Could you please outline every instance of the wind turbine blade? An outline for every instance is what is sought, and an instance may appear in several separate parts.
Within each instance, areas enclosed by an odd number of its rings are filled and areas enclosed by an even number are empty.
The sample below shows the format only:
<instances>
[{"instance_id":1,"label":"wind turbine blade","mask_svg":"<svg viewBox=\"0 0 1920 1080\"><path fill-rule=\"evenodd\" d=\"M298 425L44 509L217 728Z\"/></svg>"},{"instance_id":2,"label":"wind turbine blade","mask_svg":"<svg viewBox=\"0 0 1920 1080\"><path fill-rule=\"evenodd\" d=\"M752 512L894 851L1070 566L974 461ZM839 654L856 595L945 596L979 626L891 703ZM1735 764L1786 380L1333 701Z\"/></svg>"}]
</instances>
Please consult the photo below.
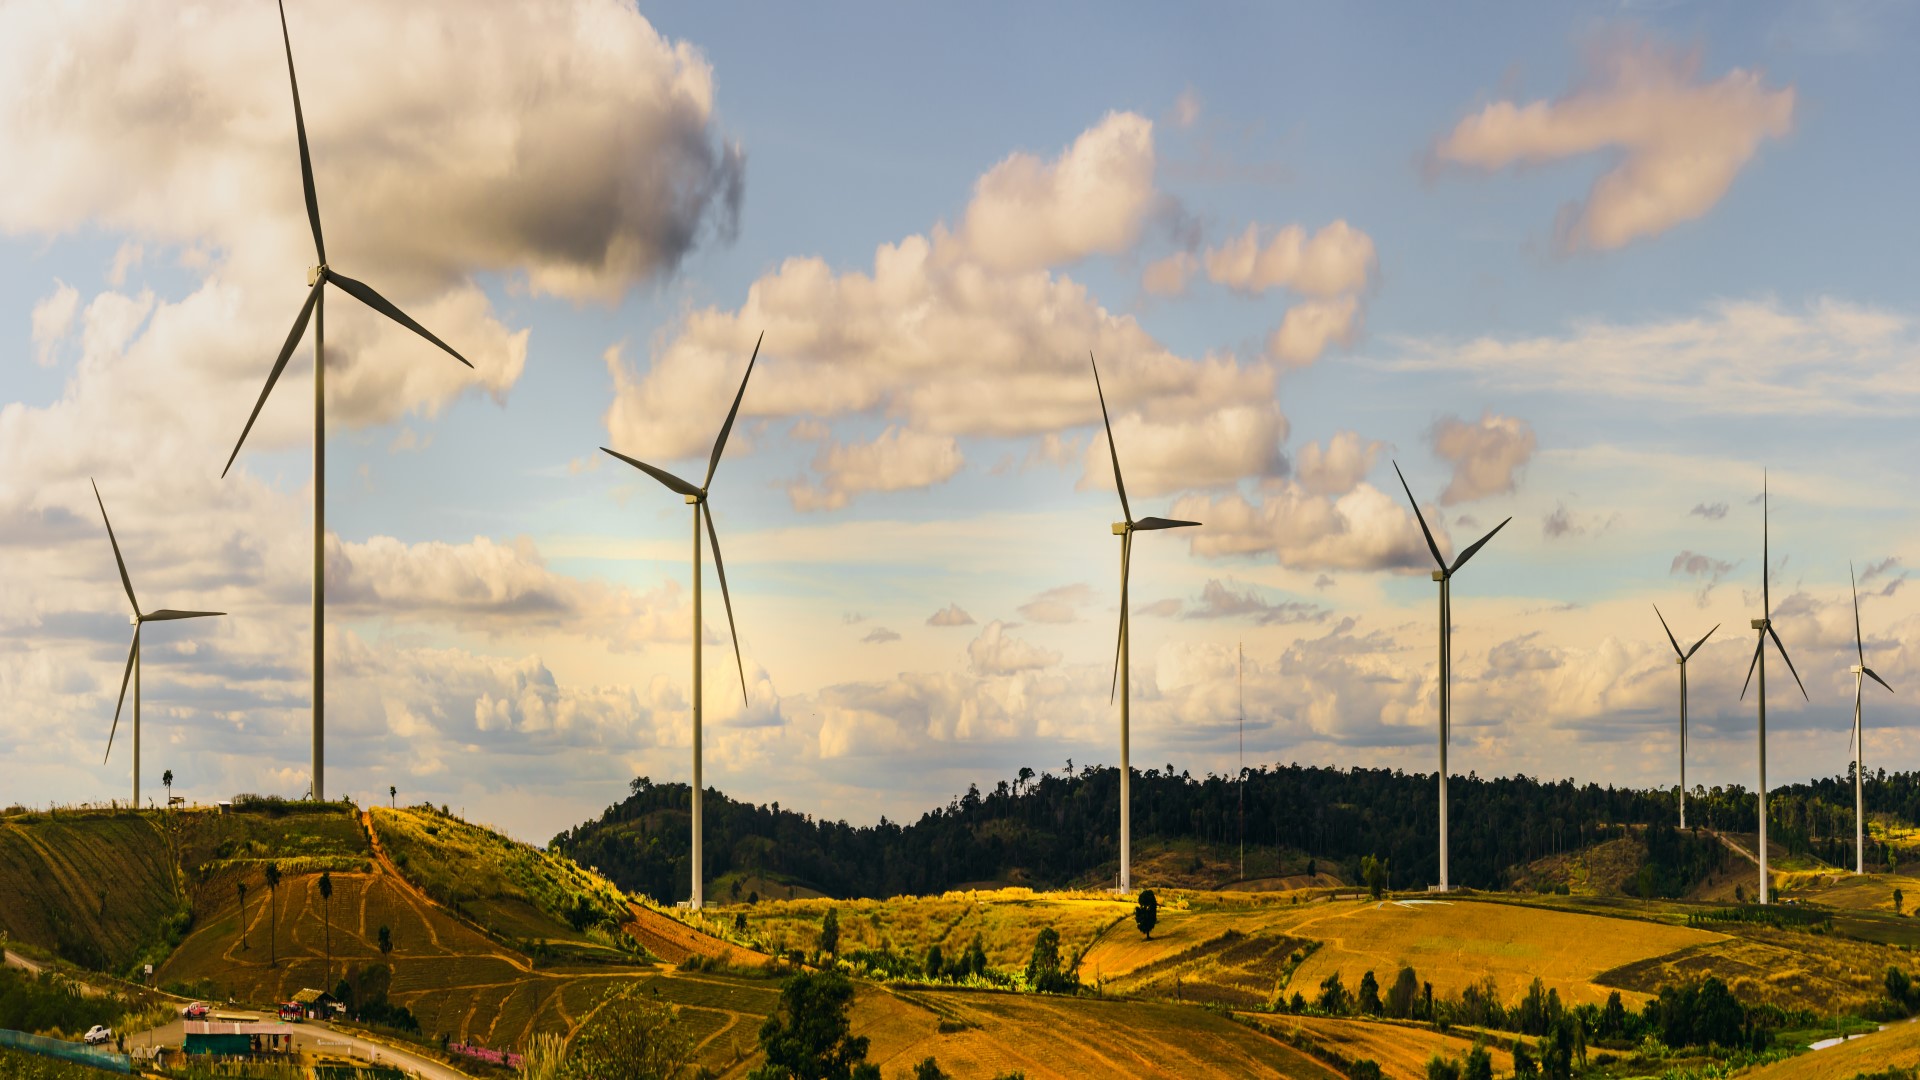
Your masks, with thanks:
<instances>
[{"instance_id":1,"label":"wind turbine blade","mask_svg":"<svg viewBox=\"0 0 1920 1080\"><path fill-rule=\"evenodd\" d=\"M319 263L324 266L327 260L325 251L309 148L291 52L290 37L288 33L283 0L279 6L295 116L305 202L314 238Z\"/></svg>"},{"instance_id":2,"label":"wind turbine blade","mask_svg":"<svg viewBox=\"0 0 1920 1080\"><path fill-rule=\"evenodd\" d=\"M138 653L140 627L136 624L123 677L122 685L106 750L103 756L103 765L110 755L112 743L117 730L117 724L123 708L128 684Z\"/></svg>"},{"instance_id":3,"label":"wind turbine blade","mask_svg":"<svg viewBox=\"0 0 1920 1080\"><path fill-rule=\"evenodd\" d=\"M269 375L268 379L222 473L223 479L230 469L271 392L303 335L328 276L323 273L310 289L309 296L301 309Z\"/></svg>"},{"instance_id":4,"label":"wind turbine blade","mask_svg":"<svg viewBox=\"0 0 1920 1080\"><path fill-rule=\"evenodd\" d=\"M757 339L755 347L738 392L712 450L709 467L703 486L710 486L742 401L764 336L764 330Z\"/></svg>"},{"instance_id":5,"label":"wind turbine blade","mask_svg":"<svg viewBox=\"0 0 1920 1080\"><path fill-rule=\"evenodd\" d=\"M1769 625L1767 632L1775 644L1782 658L1786 663L1803 693L1803 698L1810 700L1800 679L1776 631Z\"/></svg>"},{"instance_id":6,"label":"wind turbine blade","mask_svg":"<svg viewBox=\"0 0 1920 1080\"><path fill-rule=\"evenodd\" d=\"M749 703L747 686L744 676L744 668L739 647L720 547L708 504L703 501L700 505L714 559L715 570L721 587L740 678L744 705Z\"/></svg>"},{"instance_id":7,"label":"wind turbine blade","mask_svg":"<svg viewBox=\"0 0 1920 1080\"><path fill-rule=\"evenodd\" d=\"M1852 757L1855 745L1856 731L1854 725L1849 725L1849 738L1848 757Z\"/></svg>"},{"instance_id":8,"label":"wind turbine blade","mask_svg":"<svg viewBox=\"0 0 1920 1080\"><path fill-rule=\"evenodd\" d=\"M1428 545L1430 551L1438 566L1443 570L1447 570L1447 564L1441 555L1434 538L1424 519L1402 473L1394 461L1393 466L1407 494Z\"/></svg>"},{"instance_id":9,"label":"wind turbine blade","mask_svg":"<svg viewBox=\"0 0 1920 1080\"><path fill-rule=\"evenodd\" d=\"M1192 521L1154 517L1147 517L1133 523L1134 531L1146 531L1198 526L1202 523Z\"/></svg>"},{"instance_id":10,"label":"wind turbine blade","mask_svg":"<svg viewBox=\"0 0 1920 1080\"><path fill-rule=\"evenodd\" d=\"M1690 659L1712 635L1718 628L1720 624L1716 624L1715 627L1710 630L1686 652L1685 658Z\"/></svg>"},{"instance_id":11,"label":"wind turbine blade","mask_svg":"<svg viewBox=\"0 0 1920 1080\"><path fill-rule=\"evenodd\" d=\"M1741 700L1744 700L1745 694L1750 685L1761 651L1764 647L1765 640L1763 636L1758 641L1754 655L1751 661L1748 674L1742 688Z\"/></svg>"},{"instance_id":12,"label":"wind turbine blade","mask_svg":"<svg viewBox=\"0 0 1920 1080\"><path fill-rule=\"evenodd\" d=\"M1094 357L1090 351L1089 356L1096 382L1096 389L1100 403L1115 476L1116 488L1123 507L1123 515L1130 524L1133 520L1125 491L1109 416Z\"/></svg>"},{"instance_id":13,"label":"wind turbine blade","mask_svg":"<svg viewBox=\"0 0 1920 1080\"><path fill-rule=\"evenodd\" d=\"M1863 672L1885 688L1890 693L1894 692L1892 688L1872 670L1863 666Z\"/></svg>"},{"instance_id":14,"label":"wind turbine blade","mask_svg":"<svg viewBox=\"0 0 1920 1080\"><path fill-rule=\"evenodd\" d=\"M1858 604L1857 581L1854 575L1853 565L1850 560L1849 566L1850 576L1850 585L1852 589L1853 608L1856 625L1856 646L1860 664L1864 667L1864 650Z\"/></svg>"},{"instance_id":15,"label":"wind turbine blade","mask_svg":"<svg viewBox=\"0 0 1920 1080\"><path fill-rule=\"evenodd\" d=\"M141 621L166 621L226 615L226 612L197 611L187 611L171 609L162 609L143 616Z\"/></svg>"},{"instance_id":16,"label":"wind turbine blade","mask_svg":"<svg viewBox=\"0 0 1920 1080\"><path fill-rule=\"evenodd\" d=\"M698 498L702 494L699 489L671 473L605 447L600 447L605 452L648 474L674 492L687 496Z\"/></svg>"},{"instance_id":17,"label":"wind turbine blade","mask_svg":"<svg viewBox=\"0 0 1920 1080\"><path fill-rule=\"evenodd\" d=\"M1513 518L1509 517L1503 521L1487 534L1464 550L1456 560L1449 572L1456 572L1475 554L1494 537Z\"/></svg>"},{"instance_id":18,"label":"wind turbine blade","mask_svg":"<svg viewBox=\"0 0 1920 1080\"><path fill-rule=\"evenodd\" d=\"M129 576L119 549L106 511L96 483L90 480L96 495L96 500L100 507L109 535L119 573L127 595L136 615L138 615L140 610L132 589Z\"/></svg>"},{"instance_id":19,"label":"wind turbine blade","mask_svg":"<svg viewBox=\"0 0 1920 1080\"><path fill-rule=\"evenodd\" d=\"M1117 699L1117 683L1121 650L1127 625L1128 587L1130 572L1130 554L1131 532L1123 534L1121 604L1116 637L1116 651L1110 690L1110 706Z\"/></svg>"},{"instance_id":20,"label":"wind turbine blade","mask_svg":"<svg viewBox=\"0 0 1920 1080\"><path fill-rule=\"evenodd\" d=\"M1672 633L1670 628L1665 622L1664 617L1658 610L1657 605L1653 605L1656 614L1668 636L1676 655L1684 659L1688 654L1684 653L1678 645Z\"/></svg>"},{"instance_id":21,"label":"wind turbine blade","mask_svg":"<svg viewBox=\"0 0 1920 1080\"><path fill-rule=\"evenodd\" d=\"M1768 527L1769 507L1766 474L1763 469L1763 618L1770 618L1770 574L1769 531Z\"/></svg>"},{"instance_id":22,"label":"wind turbine blade","mask_svg":"<svg viewBox=\"0 0 1920 1080\"><path fill-rule=\"evenodd\" d=\"M325 277L343 290L371 308L416 333L438 347L469 368L474 367L464 356L426 329L369 286L364 283L330 270Z\"/></svg>"}]
</instances>

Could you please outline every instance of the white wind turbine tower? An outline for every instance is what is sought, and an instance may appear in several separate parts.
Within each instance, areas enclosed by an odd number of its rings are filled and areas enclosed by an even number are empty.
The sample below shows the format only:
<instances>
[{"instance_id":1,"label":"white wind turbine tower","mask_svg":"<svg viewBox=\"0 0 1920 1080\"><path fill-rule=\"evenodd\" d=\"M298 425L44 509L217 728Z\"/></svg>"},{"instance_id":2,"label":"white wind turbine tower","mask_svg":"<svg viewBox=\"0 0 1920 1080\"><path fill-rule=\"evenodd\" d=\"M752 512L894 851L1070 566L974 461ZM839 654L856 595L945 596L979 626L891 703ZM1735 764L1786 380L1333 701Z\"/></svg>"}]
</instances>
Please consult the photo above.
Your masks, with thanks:
<instances>
[{"instance_id":1,"label":"white wind turbine tower","mask_svg":"<svg viewBox=\"0 0 1920 1080\"><path fill-rule=\"evenodd\" d=\"M1120 710L1120 825L1119 892L1130 892L1130 715L1128 585L1132 536L1134 532L1199 526L1200 522L1152 517L1133 520L1125 491L1109 418L1097 370L1097 364L1090 353L1116 484L1125 520L1111 524L1111 532L1122 538L1120 608L1114 687L1127 686L1129 692L1118 695Z\"/></svg>"},{"instance_id":2,"label":"white wind turbine tower","mask_svg":"<svg viewBox=\"0 0 1920 1080\"><path fill-rule=\"evenodd\" d=\"M1484 536L1462 551L1450 566L1442 556L1404 477L1394 462L1394 467L1413 508L1430 552L1439 568L1432 573L1432 578L1439 586L1438 696L1439 712L1439 891L1449 891L1448 769L1447 759L1450 729L1450 645L1451 625L1450 578L1511 520L1510 516Z\"/></svg>"},{"instance_id":3,"label":"white wind turbine tower","mask_svg":"<svg viewBox=\"0 0 1920 1080\"><path fill-rule=\"evenodd\" d=\"M309 293L274 364L262 392L221 475L225 477L311 319L315 327L313 472L312 700L312 799L324 800L324 633L325 437L324 286L330 284L434 344L470 368L470 362L366 284L343 275L327 264L313 173L282 2L280 12L290 79L306 209L316 247L317 265L308 269Z\"/></svg>"},{"instance_id":4,"label":"white wind turbine tower","mask_svg":"<svg viewBox=\"0 0 1920 1080\"><path fill-rule=\"evenodd\" d=\"M1686 829L1686 756L1688 740L1687 717L1688 696L1686 664L1718 627L1719 623L1691 647L1683 651L1655 605L1654 609L1675 651L1680 674L1679 750L1680 755L1679 824L1681 829Z\"/></svg>"},{"instance_id":5,"label":"white wind turbine tower","mask_svg":"<svg viewBox=\"0 0 1920 1080\"><path fill-rule=\"evenodd\" d=\"M1770 882L1768 870L1767 832L1766 729L1766 689L1764 656L1766 643L1770 637L1806 698L1806 692L1770 619L1770 573L1768 539L1768 497L1765 476L1763 472L1763 617L1750 622L1757 635L1756 649L1742 693L1742 700L1757 668L1759 677L1757 698L1758 708L1757 740L1758 750L1758 829L1759 903L1770 904Z\"/></svg>"},{"instance_id":6,"label":"white wind turbine tower","mask_svg":"<svg viewBox=\"0 0 1920 1080\"><path fill-rule=\"evenodd\" d=\"M130 583L130 579L96 483L94 489L109 535L120 577L133 611L130 621L134 628L130 650L103 763L109 758L121 711L125 703L129 678L133 689L132 805L138 810L140 794L141 729L141 696L140 679L141 659L140 636L143 625L148 622L177 620L224 615L224 612L188 611L165 609L142 613Z\"/></svg>"},{"instance_id":7,"label":"white wind turbine tower","mask_svg":"<svg viewBox=\"0 0 1920 1080\"><path fill-rule=\"evenodd\" d=\"M708 491L742 401L764 333L757 341L740 388L712 449L708 471L702 485L697 487L667 471L602 446L601 450L642 471L682 497L693 509L692 598L692 742L693 776L691 796L691 872L692 880L689 907L698 911L704 905L702 721L703 717L701 565L701 538L703 517L726 610L745 705L749 699L720 548L708 504Z\"/></svg>"},{"instance_id":8,"label":"white wind turbine tower","mask_svg":"<svg viewBox=\"0 0 1920 1080\"><path fill-rule=\"evenodd\" d=\"M1892 693L1892 688L1876 673L1865 665L1863 638L1860 625L1857 586L1850 563L1850 580L1853 592L1853 604L1856 626L1856 646L1859 662L1851 668L1856 680L1856 688L1850 750L1854 752L1854 775L1856 794L1856 874L1864 874L1864 818L1863 777L1864 738L1862 714L1863 677L1869 677Z\"/></svg>"}]
</instances>

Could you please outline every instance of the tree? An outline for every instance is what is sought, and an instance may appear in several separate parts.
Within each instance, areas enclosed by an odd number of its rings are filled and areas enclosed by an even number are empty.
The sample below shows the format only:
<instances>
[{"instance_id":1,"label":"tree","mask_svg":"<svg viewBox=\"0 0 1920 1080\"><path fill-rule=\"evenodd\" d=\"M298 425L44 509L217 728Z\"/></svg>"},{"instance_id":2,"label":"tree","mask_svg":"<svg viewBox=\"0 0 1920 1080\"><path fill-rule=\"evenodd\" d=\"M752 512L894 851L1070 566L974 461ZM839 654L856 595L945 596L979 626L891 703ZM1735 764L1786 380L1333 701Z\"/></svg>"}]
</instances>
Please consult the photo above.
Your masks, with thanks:
<instances>
[{"instance_id":1,"label":"tree","mask_svg":"<svg viewBox=\"0 0 1920 1080\"><path fill-rule=\"evenodd\" d=\"M819 938L819 951L824 954L837 956L837 949L839 941L839 924L837 909L829 908L822 923Z\"/></svg>"},{"instance_id":2,"label":"tree","mask_svg":"<svg viewBox=\"0 0 1920 1080\"><path fill-rule=\"evenodd\" d=\"M1309 857L1307 868L1307 875L1310 879L1317 877L1317 862L1313 857Z\"/></svg>"},{"instance_id":3,"label":"tree","mask_svg":"<svg viewBox=\"0 0 1920 1080\"><path fill-rule=\"evenodd\" d=\"M1515 1080L1532 1080L1540 1074L1533 1055L1524 1040L1516 1039L1512 1048L1513 1064Z\"/></svg>"},{"instance_id":4,"label":"tree","mask_svg":"<svg viewBox=\"0 0 1920 1080\"><path fill-rule=\"evenodd\" d=\"M982 933L976 932L969 944L962 959L962 971L963 975L986 976L987 964Z\"/></svg>"},{"instance_id":5,"label":"tree","mask_svg":"<svg viewBox=\"0 0 1920 1080\"><path fill-rule=\"evenodd\" d=\"M390 808L396 807L397 791L397 786L391 784L389 788L390 800Z\"/></svg>"},{"instance_id":6,"label":"tree","mask_svg":"<svg viewBox=\"0 0 1920 1080\"><path fill-rule=\"evenodd\" d=\"M1407 1019L1412 1017L1417 1007L1419 995L1419 982L1415 971L1409 966L1403 966L1400 970L1388 992L1384 1003L1386 1015L1395 1019Z\"/></svg>"},{"instance_id":7,"label":"tree","mask_svg":"<svg viewBox=\"0 0 1920 1080\"><path fill-rule=\"evenodd\" d=\"M924 963L924 971L927 978L931 980L942 978L944 971L944 956L938 943L934 943L928 948Z\"/></svg>"},{"instance_id":8,"label":"tree","mask_svg":"<svg viewBox=\"0 0 1920 1080\"><path fill-rule=\"evenodd\" d=\"M323 917L325 929L326 969L325 981L331 981L330 909L330 900L333 890L329 871L322 871L318 881L318 888L323 901Z\"/></svg>"},{"instance_id":9,"label":"tree","mask_svg":"<svg viewBox=\"0 0 1920 1080\"><path fill-rule=\"evenodd\" d=\"M1343 984L1340 974L1337 970L1328 975L1320 985L1320 992L1316 1003L1318 1008L1324 1012L1332 1014L1339 1014L1348 1011L1348 994Z\"/></svg>"},{"instance_id":10,"label":"tree","mask_svg":"<svg viewBox=\"0 0 1920 1080\"><path fill-rule=\"evenodd\" d=\"M749 1080L879 1080L878 1068L865 1062L869 1038L851 1034L847 1013L854 992L851 982L836 972L799 972L783 983L778 1008L763 1024L758 1037L767 1063L750 1074Z\"/></svg>"},{"instance_id":11,"label":"tree","mask_svg":"<svg viewBox=\"0 0 1920 1080\"><path fill-rule=\"evenodd\" d=\"M1442 1058L1437 1052L1430 1059L1427 1065L1426 1074L1427 1080L1461 1080L1461 1071L1459 1063L1453 1060Z\"/></svg>"},{"instance_id":12,"label":"tree","mask_svg":"<svg viewBox=\"0 0 1920 1080\"><path fill-rule=\"evenodd\" d=\"M1364 974L1358 989L1357 1002L1358 1010L1368 1015L1379 1015L1382 1011L1382 1003L1379 995L1377 980L1372 970L1367 970Z\"/></svg>"},{"instance_id":13,"label":"tree","mask_svg":"<svg viewBox=\"0 0 1920 1080\"><path fill-rule=\"evenodd\" d=\"M1494 1080L1493 1060L1490 1053L1484 1045L1476 1041L1465 1058L1462 1074L1462 1080Z\"/></svg>"},{"instance_id":14,"label":"tree","mask_svg":"<svg viewBox=\"0 0 1920 1080\"><path fill-rule=\"evenodd\" d=\"M1151 940L1151 932L1157 923L1157 898L1152 889L1145 889L1140 893L1134 915L1136 926L1147 940Z\"/></svg>"},{"instance_id":15,"label":"tree","mask_svg":"<svg viewBox=\"0 0 1920 1080\"><path fill-rule=\"evenodd\" d=\"M1061 970L1059 934L1051 927L1043 927L1038 934L1025 973L1025 980L1031 990L1048 993L1071 993L1078 989L1078 978Z\"/></svg>"},{"instance_id":16,"label":"tree","mask_svg":"<svg viewBox=\"0 0 1920 1080\"><path fill-rule=\"evenodd\" d=\"M1376 900L1380 899L1386 887L1386 863L1372 855L1362 856L1360 865L1361 875L1369 890L1372 898Z\"/></svg>"},{"instance_id":17,"label":"tree","mask_svg":"<svg viewBox=\"0 0 1920 1080\"><path fill-rule=\"evenodd\" d=\"M277 965L277 886L281 878L280 870L275 862L266 862L264 869L264 873L270 892L270 967Z\"/></svg>"},{"instance_id":18,"label":"tree","mask_svg":"<svg viewBox=\"0 0 1920 1080\"><path fill-rule=\"evenodd\" d=\"M171 769L163 771L162 779L163 787L167 790L168 798L168 805L172 806L171 787L174 779L174 775Z\"/></svg>"},{"instance_id":19,"label":"tree","mask_svg":"<svg viewBox=\"0 0 1920 1080\"><path fill-rule=\"evenodd\" d=\"M1893 892L1894 907L1897 915L1903 913L1904 896L1903 892L1900 888L1896 887Z\"/></svg>"},{"instance_id":20,"label":"tree","mask_svg":"<svg viewBox=\"0 0 1920 1080\"><path fill-rule=\"evenodd\" d=\"M390 956L393 949L393 943L390 928L383 924L378 929L378 947L383 957Z\"/></svg>"},{"instance_id":21,"label":"tree","mask_svg":"<svg viewBox=\"0 0 1920 1080\"><path fill-rule=\"evenodd\" d=\"M674 1080L689 1071L694 1051L693 1040L674 1007L660 1000L656 991L643 991L637 983L611 989L568 1048L564 1075L595 1080Z\"/></svg>"},{"instance_id":22,"label":"tree","mask_svg":"<svg viewBox=\"0 0 1920 1080\"><path fill-rule=\"evenodd\" d=\"M950 1075L940 1068L934 1057L928 1056L918 1063L914 1068L911 1074L911 1080L950 1080Z\"/></svg>"},{"instance_id":23,"label":"tree","mask_svg":"<svg viewBox=\"0 0 1920 1080\"><path fill-rule=\"evenodd\" d=\"M242 947L244 951L249 948L246 937L247 923L246 912L244 907L247 888L245 881L236 882L240 912L240 925L242 936Z\"/></svg>"},{"instance_id":24,"label":"tree","mask_svg":"<svg viewBox=\"0 0 1920 1080\"><path fill-rule=\"evenodd\" d=\"M1384 1080L1384 1074L1379 1064L1371 1058L1364 1058L1353 1061L1347 1068L1346 1073L1349 1080Z\"/></svg>"}]
</instances>

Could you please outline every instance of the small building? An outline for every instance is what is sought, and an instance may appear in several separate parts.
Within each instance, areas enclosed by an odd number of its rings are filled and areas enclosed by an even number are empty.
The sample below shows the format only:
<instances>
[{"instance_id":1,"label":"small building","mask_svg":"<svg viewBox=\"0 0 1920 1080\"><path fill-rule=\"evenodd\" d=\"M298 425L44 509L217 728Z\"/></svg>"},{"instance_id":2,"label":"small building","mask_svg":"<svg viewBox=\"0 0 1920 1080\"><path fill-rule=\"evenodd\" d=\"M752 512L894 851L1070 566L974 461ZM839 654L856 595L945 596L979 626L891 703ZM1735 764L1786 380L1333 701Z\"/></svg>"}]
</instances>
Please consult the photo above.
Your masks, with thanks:
<instances>
[{"instance_id":1,"label":"small building","mask_svg":"<svg viewBox=\"0 0 1920 1080\"><path fill-rule=\"evenodd\" d=\"M332 995L325 991L311 988L303 988L292 996L289 1003L298 1007L302 1016L308 1019L329 1019L333 1016L335 1000Z\"/></svg>"},{"instance_id":2,"label":"small building","mask_svg":"<svg viewBox=\"0 0 1920 1080\"><path fill-rule=\"evenodd\" d=\"M218 1021L184 1021L184 1051L188 1054L208 1054L242 1056L264 1053L291 1052L294 1029L289 1024L273 1021L222 1022Z\"/></svg>"}]
</instances>

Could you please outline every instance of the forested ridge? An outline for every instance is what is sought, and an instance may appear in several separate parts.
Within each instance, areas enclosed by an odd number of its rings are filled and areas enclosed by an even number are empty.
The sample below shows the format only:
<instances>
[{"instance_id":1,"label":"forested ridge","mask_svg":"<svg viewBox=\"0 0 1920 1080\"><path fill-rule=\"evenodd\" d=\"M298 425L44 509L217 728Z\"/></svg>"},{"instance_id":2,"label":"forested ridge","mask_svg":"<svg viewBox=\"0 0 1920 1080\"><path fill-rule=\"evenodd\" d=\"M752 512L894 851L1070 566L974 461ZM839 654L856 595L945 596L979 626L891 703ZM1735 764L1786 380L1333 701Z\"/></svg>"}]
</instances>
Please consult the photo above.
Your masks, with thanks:
<instances>
[{"instance_id":1,"label":"forested ridge","mask_svg":"<svg viewBox=\"0 0 1920 1080\"><path fill-rule=\"evenodd\" d=\"M708 880L744 871L799 883L839 897L934 893L969 882L1014 880L1040 887L1101 883L1117 866L1118 770L1069 764L1067 769L1020 772L983 793L977 785L912 822L855 826L782 807L739 803L710 788L705 801ZM1354 881L1362 856L1386 859L1394 887L1416 887L1438 881L1436 775L1379 769L1284 765L1198 778L1168 767L1135 771L1133 824L1136 853L1155 843L1229 848L1239 842L1242 798L1247 849L1297 873L1310 858ZM1484 779L1471 775L1450 778L1451 875L1457 886L1503 889L1524 864L1619 833L1620 826L1677 826L1675 789L1639 789L1519 776ZM688 895L689 787L639 777L627 797L592 820L556 835L550 847L602 872L621 887L669 902ZM1770 833L1774 841L1839 862L1851 850L1853 798L1850 776L1776 788L1770 804ZM1688 824L1741 834L1757 831L1753 793L1735 785L1696 790L1688 798ZM1705 864L1702 838L1658 828L1647 846L1665 894ZM1920 816L1920 773L1881 773L1866 781L1867 809L1911 822ZM1876 848L1868 862L1885 861Z\"/></svg>"}]
</instances>

